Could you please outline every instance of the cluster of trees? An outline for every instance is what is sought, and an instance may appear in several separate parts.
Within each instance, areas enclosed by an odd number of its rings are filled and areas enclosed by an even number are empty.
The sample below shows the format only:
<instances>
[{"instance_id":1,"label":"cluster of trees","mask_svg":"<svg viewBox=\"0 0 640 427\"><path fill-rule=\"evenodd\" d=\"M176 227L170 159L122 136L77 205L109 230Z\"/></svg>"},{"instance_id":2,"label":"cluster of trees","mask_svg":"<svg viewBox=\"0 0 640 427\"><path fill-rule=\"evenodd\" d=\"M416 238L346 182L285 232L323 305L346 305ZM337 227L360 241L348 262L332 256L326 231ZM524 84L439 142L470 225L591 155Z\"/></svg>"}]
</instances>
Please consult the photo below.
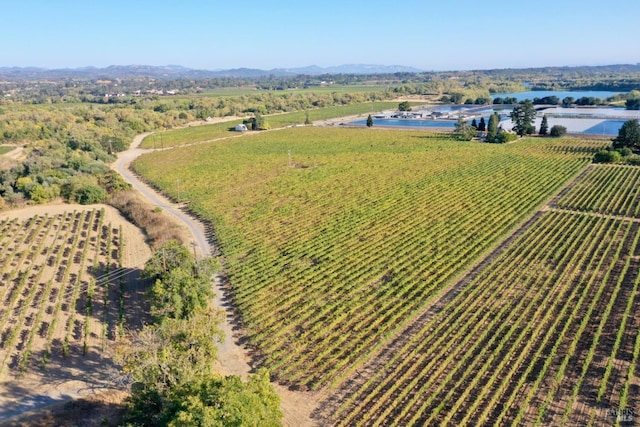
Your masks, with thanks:
<instances>
[{"instance_id":1,"label":"cluster of trees","mask_svg":"<svg viewBox=\"0 0 640 427\"><path fill-rule=\"evenodd\" d=\"M26 159L7 169L0 171L0 200L10 205L20 205L29 201L36 203L45 203L61 197L72 202L84 204L98 203L104 201L108 195L130 188L118 174L108 168L107 163L114 159L102 145L88 141L82 143L71 137L65 144L52 140L45 145L29 147Z\"/></svg>"},{"instance_id":2,"label":"cluster of trees","mask_svg":"<svg viewBox=\"0 0 640 427\"><path fill-rule=\"evenodd\" d=\"M499 143L505 143L515 140L519 136L531 135L535 133L535 128L534 123L536 116L536 111L531 100L526 100L515 106L510 115L513 125L512 129L514 133L504 131L499 125L500 117L496 111L491 115L487 124L482 116L479 122L474 118L470 124L460 117L457 122L454 133L459 140L463 140L470 141L480 132L484 133L483 138L484 142ZM545 114L542 119L538 133L541 136L549 135L553 137L560 137L566 135L567 130L565 126L555 125L549 129L548 119Z\"/></svg>"},{"instance_id":3,"label":"cluster of trees","mask_svg":"<svg viewBox=\"0 0 640 427\"><path fill-rule=\"evenodd\" d=\"M485 142L494 143L506 143L517 139L515 134L505 131L499 126L500 119L499 114L494 112L489 118L488 125L485 121L483 116L478 123L475 118L468 124L464 119L460 118L457 121L454 133L458 140L470 141L479 133L483 134L482 138Z\"/></svg>"},{"instance_id":4,"label":"cluster of trees","mask_svg":"<svg viewBox=\"0 0 640 427\"><path fill-rule=\"evenodd\" d=\"M625 106L627 110L640 110L640 91L638 90L631 90L625 97Z\"/></svg>"},{"instance_id":5,"label":"cluster of trees","mask_svg":"<svg viewBox=\"0 0 640 427\"><path fill-rule=\"evenodd\" d=\"M282 415L279 406L279 398L269 381L267 370L260 370L245 383L237 376L221 376L212 370L217 356L217 345L224 337L218 326L222 314L210 309L212 264L207 260L197 263L186 248L175 242L169 242L156 251L145 267L144 276L154 282L148 293L155 322L132 334L120 344L117 350L117 359L133 380L125 421L130 425L149 426L195 425L245 425L278 426Z\"/></svg>"},{"instance_id":6,"label":"cluster of trees","mask_svg":"<svg viewBox=\"0 0 640 427\"><path fill-rule=\"evenodd\" d=\"M573 105L582 106L588 106L605 105L613 100L607 100L595 97L583 97L576 99L573 97L566 97L561 100L556 96L547 96L542 98L534 97L533 100L527 100L536 105L560 105L564 107L568 107ZM526 102L524 101L519 101L514 97L495 97L492 102L494 105L509 104L516 104Z\"/></svg>"},{"instance_id":7,"label":"cluster of trees","mask_svg":"<svg viewBox=\"0 0 640 427\"><path fill-rule=\"evenodd\" d=\"M254 117L247 119L243 120L243 124L247 125L247 129L254 130L266 130L271 128L263 116L259 113L255 113ZM305 124L308 120L308 111L305 120Z\"/></svg>"},{"instance_id":8,"label":"cluster of trees","mask_svg":"<svg viewBox=\"0 0 640 427\"><path fill-rule=\"evenodd\" d=\"M0 98L4 105L0 106L0 143L25 146L26 160L0 171L0 206L15 206L27 203L44 203L61 196L70 201L85 203L102 202L109 194L126 186L111 174L107 164L113 161L116 153L125 149L135 134L176 127L197 119L228 115L252 115L248 126L253 129L265 129L269 127L264 118L264 114L349 104L382 99L387 95L382 91L368 93L313 93L291 94L258 93L234 97L162 98L139 98L132 104L97 105L73 104L63 108L57 105L28 105Z\"/></svg>"}]
</instances>

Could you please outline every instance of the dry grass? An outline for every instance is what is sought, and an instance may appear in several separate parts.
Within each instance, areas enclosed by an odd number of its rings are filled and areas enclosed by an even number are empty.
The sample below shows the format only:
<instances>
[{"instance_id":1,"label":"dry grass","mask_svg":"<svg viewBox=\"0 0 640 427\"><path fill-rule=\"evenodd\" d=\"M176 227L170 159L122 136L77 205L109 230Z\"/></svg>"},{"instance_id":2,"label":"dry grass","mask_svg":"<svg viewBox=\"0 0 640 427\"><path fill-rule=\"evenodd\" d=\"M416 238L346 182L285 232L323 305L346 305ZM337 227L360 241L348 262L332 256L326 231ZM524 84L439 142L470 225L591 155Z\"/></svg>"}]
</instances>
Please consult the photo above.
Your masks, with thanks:
<instances>
[{"instance_id":1,"label":"dry grass","mask_svg":"<svg viewBox=\"0 0 640 427\"><path fill-rule=\"evenodd\" d=\"M185 246L189 240L184 231L175 220L164 214L139 196L134 190L119 193L112 196L107 200L107 203L119 210L126 218L143 230L151 247L156 248L171 240L177 240Z\"/></svg>"}]
</instances>

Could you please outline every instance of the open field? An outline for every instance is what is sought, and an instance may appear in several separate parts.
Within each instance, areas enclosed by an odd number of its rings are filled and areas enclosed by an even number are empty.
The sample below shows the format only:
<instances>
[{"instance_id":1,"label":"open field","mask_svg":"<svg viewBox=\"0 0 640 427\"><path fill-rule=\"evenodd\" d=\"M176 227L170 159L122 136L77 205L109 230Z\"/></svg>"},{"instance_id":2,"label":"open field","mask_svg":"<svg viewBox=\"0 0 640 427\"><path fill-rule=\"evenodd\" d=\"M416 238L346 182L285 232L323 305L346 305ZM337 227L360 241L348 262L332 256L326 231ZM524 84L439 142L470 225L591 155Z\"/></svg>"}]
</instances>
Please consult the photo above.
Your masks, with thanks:
<instances>
[{"instance_id":1,"label":"open field","mask_svg":"<svg viewBox=\"0 0 640 427\"><path fill-rule=\"evenodd\" d=\"M113 373L111 358L114 343L127 325L140 325L144 311L139 287L135 280L141 267L150 254L141 233L110 207L61 205L34 207L0 214L0 351L0 413L6 415L20 407L16 402L56 401L49 393L53 388L74 394L63 386L69 382L71 388L97 384Z\"/></svg>"},{"instance_id":2,"label":"open field","mask_svg":"<svg viewBox=\"0 0 640 427\"><path fill-rule=\"evenodd\" d=\"M243 123L240 119L226 122L187 127L153 134L146 137L141 144L141 148L163 148L226 137L235 136L239 134L232 130L236 124ZM386 101L335 107L330 107L308 110L310 121L316 121L368 113L388 109L397 108L398 103ZM290 113L286 113L264 116L266 122L273 128L282 127L304 123L306 116L305 110Z\"/></svg>"},{"instance_id":3,"label":"open field","mask_svg":"<svg viewBox=\"0 0 640 427\"><path fill-rule=\"evenodd\" d=\"M297 128L144 155L134 163L137 171L169 194L188 200L191 208L212 222L225 257L229 280L256 354L280 382L302 389L339 385L408 323L450 283L588 164L593 152L604 144L600 141L525 139L516 144L500 145L456 142L442 135L418 132L359 129Z\"/></svg>"}]
</instances>

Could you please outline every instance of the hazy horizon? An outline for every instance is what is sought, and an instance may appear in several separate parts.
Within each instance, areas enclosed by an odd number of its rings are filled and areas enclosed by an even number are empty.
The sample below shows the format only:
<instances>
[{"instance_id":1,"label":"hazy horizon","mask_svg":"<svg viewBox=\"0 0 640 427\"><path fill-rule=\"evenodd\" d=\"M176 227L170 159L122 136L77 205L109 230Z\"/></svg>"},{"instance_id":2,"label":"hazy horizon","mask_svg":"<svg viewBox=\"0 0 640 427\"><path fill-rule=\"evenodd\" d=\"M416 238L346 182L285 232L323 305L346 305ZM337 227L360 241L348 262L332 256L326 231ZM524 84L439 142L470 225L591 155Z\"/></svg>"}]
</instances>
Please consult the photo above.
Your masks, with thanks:
<instances>
[{"instance_id":1,"label":"hazy horizon","mask_svg":"<svg viewBox=\"0 0 640 427\"><path fill-rule=\"evenodd\" d=\"M3 6L5 20L0 30L1 67L34 67L52 69L92 67L102 68L112 65L140 65L163 66L174 64L194 69L211 70L242 68L270 69L314 66L327 67L351 64L399 65L427 71L439 71L631 64L640 63L640 55L628 47L635 38L636 19L640 14L640 3L632 0L614 0L607 2L568 0L562 2L546 0L514 4L492 0L481 2L459 1L454 3L407 0L394 6L387 1L363 1L341 2L330 0L320 3L280 1L273 5L268 2L249 0L240 5L193 0L184 0L180 3L144 0L133 2L118 0L100 3L79 3L68 0L56 2L35 0L26 2L9 2Z\"/></svg>"}]
</instances>

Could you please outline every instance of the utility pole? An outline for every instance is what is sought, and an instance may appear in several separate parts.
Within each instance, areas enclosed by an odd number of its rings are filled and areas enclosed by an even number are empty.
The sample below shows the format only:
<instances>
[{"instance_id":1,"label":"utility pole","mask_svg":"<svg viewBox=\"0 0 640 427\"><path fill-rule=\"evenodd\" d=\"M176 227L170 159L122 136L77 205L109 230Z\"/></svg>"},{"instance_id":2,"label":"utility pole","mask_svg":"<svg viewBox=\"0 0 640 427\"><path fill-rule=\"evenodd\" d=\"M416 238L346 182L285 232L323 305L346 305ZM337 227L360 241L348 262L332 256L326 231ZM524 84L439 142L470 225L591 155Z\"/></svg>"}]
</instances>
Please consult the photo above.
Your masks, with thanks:
<instances>
[{"instance_id":1,"label":"utility pole","mask_svg":"<svg viewBox=\"0 0 640 427\"><path fill-rule=\"evenodd\" d=\"M197 260L196 251L196 246L197 246L195 242L193 241L191 241L190 244L192 246L194 255L194 260Z\"/></svg>"}]
</instances>

